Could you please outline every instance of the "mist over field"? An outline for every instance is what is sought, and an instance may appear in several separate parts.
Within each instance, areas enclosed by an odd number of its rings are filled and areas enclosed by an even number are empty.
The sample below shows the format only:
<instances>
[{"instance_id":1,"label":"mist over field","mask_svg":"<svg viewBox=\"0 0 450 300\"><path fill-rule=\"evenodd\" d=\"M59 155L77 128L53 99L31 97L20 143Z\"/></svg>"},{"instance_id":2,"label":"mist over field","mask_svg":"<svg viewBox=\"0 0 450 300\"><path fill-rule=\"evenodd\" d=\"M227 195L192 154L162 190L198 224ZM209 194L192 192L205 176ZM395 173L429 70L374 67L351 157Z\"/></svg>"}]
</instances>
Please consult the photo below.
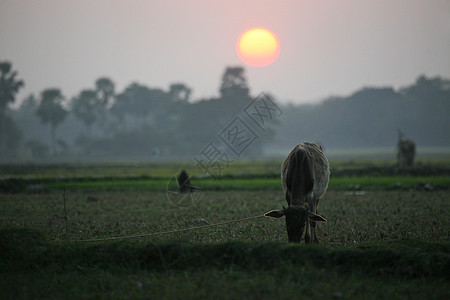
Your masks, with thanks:
<instances>
[{"instance_id":1,"label":"mist over field","mask_svg":"<svg viewBox=\"0 0 450 300\"><path fill-rule=\"evenodd\" d=\"M187 1L181 0L159 1L71 1L45 0L37 1L0 1L0 162L67 161L147 161L192 160L212 149L217 156L226 155L229 159L283 157L295 144L307 140L321 143L329 155L379 155L394 157L399 134L416 142L418 155L449 155L449 104L450 2L441 0L423 1L418 0L278 1ZM244 33L254 28L265 28L276 42L253 39L245 48L241 42ZM265 92L271 97L254 100ZM267 54L268 64L259 60Z\"/></svg>"},{"instance_id":2,"label":"mist over field","mask_svg":"<svg viewBox=\"0 0 450 300\"><path fill-rule=\"evenodd\" d=\"M363 87L348 95L329 97L316 104L300 105L280 103L275 95L267 94L252 90L251 83L247 80L245 67L226 67L222 74L218 75L219 97L203 99L192 99L191 94L192 88L182 83L174 83L164 89L133 83L122 90L117 90L113 79L106 77L100 78L89 87L81 88L79 95L64 95L60 89L46 89L41 94L28 96L17 109L5 106L1 115L1 161L6 162L18 161L85 160L146 160L150 161L191 160L210 147L234 159L246 158L259 159L270 157L281 157L296 144L305 141L319 142L330 154L335 150L354 152L359 149L390 149L393 156L400 129L409 138L416 142L418 149L444 149L450 146L450 81L444 78L419 76L416 81L400 89L389 87ZM446 149L440 154L447 155Z\"/></svg>"}]
</instances>

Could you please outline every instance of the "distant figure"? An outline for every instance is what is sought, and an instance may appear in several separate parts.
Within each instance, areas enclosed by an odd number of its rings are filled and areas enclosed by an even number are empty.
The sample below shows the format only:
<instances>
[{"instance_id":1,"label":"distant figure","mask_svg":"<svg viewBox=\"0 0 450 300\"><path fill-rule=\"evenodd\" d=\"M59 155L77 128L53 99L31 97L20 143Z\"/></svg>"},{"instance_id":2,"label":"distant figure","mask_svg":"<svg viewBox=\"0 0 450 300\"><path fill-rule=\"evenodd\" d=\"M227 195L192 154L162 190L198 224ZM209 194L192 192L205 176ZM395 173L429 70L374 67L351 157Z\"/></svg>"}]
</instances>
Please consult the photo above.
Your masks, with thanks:
<instances>
[{"instance_id":1,"label":"distant figure","mask_svg":"<svg viewBox=\"0 0 450 300\"><path fill-rule=\"evenodd\" d=\"M413 164L415 156L416 149L416 145L415 144L412 140L404 138L404 133L400 130L398 130L397 154L397 159L399 168L400 167L411 167Z\"/></svg>"},{"instance_id":2,"label":"distant figure","mask_svg":"<svg viewBox=\"0 0 450 300\"><path fill-rule=\"evenodd\" d=\"M185 193L189 192L190 193L194 192L194 190L199 189L199 188L192 186L190 182L190 179L186 171L184 170L182 170L179 175L177 179L178 183L178 189L180 193Z\"/></svg>"}]
</instances>

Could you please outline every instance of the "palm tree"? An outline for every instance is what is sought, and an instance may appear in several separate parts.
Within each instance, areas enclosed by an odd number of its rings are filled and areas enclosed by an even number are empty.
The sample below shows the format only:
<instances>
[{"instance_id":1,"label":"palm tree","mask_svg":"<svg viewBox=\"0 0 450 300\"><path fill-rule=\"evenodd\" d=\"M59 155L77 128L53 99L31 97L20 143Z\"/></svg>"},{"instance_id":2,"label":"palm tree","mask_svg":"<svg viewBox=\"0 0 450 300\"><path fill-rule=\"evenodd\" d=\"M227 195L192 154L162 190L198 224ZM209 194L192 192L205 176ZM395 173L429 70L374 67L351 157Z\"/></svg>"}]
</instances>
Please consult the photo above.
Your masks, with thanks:
<instances>
[{"instance_id":1,"label":"palm tree","mask_svg":"<svg viewBox=\"0 0 450 300\"><path fill-rule=\"evenodd\" d=\"M4 151L4 146L6 138L6 111L8 107L8 104L15 102L15 97L21 87L22 88L24 85L24 81L16 79L17 73L18 72L12 71L12 63L5 61L7 62L0 62L0 155L2 155Z\"/></svg>"},{"instance_id":2,"label":"palm tree","mask_svg":"<svg viewBox=\"0 0 450 300\"><path fill-rule=\"evenodd\" d=\"M41 94L41 101L37 110L37 114L41 119L44 124L50 124L51 136L51 144L52 154L55 154L54 144L55 138L55 130L58 125L63 122L68 113L63 107L61 103L64 99L64 97L60 89L45 89Z\"/></svg>"}]
</instances>

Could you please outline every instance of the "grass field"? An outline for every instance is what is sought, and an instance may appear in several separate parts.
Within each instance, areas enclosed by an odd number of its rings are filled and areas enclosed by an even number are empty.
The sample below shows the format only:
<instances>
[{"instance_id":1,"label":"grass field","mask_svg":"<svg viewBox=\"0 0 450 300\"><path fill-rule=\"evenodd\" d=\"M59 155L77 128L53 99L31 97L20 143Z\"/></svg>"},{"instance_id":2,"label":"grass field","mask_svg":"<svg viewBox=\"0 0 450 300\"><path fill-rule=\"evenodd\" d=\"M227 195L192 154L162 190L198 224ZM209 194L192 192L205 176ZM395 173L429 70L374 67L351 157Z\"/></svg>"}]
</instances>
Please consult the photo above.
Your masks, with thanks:
<instances>
[{"instance_id":1,"label":"grass field","mask_svg":"<svg viewBox=\"0 0 450 300\"><path fill-rule=\"evenodd\" d=\"M284 298L443 299L449 299L450 240L450 202L448 174L445 169L436 169L394 174L383 171L383 163L377 163L380 169L359 165L336 164L329 191L319 204L319 212L329 220L317 229L321 245L288 244L283 220L260 217L266 211L278 208L285 204L275 163L259 162L240 166L219 179L195 177L191 181L203 188L191 198L172 194L171 176L180 170L175 164L151 166L70 166L35 166L28 171L22 166L3 166L0 220L0 287L3 299L55 298L59 299L114 298L191 299ZM204 228L122 240L87 242L82 240L134 236L196 227L209 226ZM217 226L211 225L247 217L257 217L249 220Z\"/></svg>"}]
</instances>

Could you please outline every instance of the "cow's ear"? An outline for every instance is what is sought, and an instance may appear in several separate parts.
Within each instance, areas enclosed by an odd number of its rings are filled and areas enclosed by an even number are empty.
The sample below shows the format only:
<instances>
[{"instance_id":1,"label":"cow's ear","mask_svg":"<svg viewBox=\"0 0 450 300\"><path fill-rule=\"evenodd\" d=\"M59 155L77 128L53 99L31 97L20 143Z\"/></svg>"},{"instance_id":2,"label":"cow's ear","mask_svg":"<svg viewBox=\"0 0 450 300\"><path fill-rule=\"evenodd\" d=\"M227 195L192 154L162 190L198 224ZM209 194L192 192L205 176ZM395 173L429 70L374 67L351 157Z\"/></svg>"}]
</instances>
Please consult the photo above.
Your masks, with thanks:
<instances>
[{"instance_id":1,"label":"cow's ear","mask_svg":"<svg viewBox=\"0 0 450 300\"><path fill-rule=\"evenodd\" d=\"M279 218L283 216L284 216L285 212L284 213L284 209L280 209L282 210L273 210L264 214L264 216L268 217Z\"/></svg>"},{"instance_id":2,"label":"cow's ear","mask_svg":"<svg viewBox=\"0 0 450 300\"><path fill-rule=\"evenodd\" d=\"M323 217L319 215L312 212L308 212L308 217L311 221L320 222L327 222L327 220Z\"/></svg>"}]
</instances>

